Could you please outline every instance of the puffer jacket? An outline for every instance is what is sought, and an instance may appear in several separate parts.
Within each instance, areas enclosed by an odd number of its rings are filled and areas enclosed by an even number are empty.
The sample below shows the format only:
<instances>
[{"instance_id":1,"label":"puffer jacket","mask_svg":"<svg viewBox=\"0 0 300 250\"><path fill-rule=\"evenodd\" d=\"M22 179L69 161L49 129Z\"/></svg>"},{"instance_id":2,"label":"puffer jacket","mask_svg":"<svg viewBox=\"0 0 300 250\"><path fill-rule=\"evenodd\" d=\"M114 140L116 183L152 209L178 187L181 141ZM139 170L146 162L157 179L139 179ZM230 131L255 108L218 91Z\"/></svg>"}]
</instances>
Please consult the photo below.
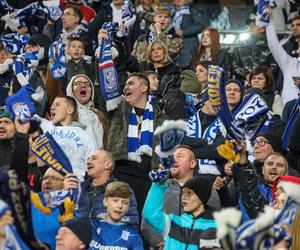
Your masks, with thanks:
<instances>
[{"instance_id":1,"label":"puffer jacket","mask_svg":"<svg viewBox=\"0 0 300 250\"><path fill-rule=\"evenodd\" d=\"M86 126L86 131L89 135L95 139L98 149L102 148L106 146L107 136L107 122L104 116L100 111L93 108L93 102L95 93L94 88L94 86L91 80L85 75L79 74L80 75L75 75L70 81L67 87L66 91L67 95L73 97L77 102L77 108L79 116L79 122ZM72 86L74 79L79 76L83 76L88 78L89 82L90 82L92 94L91 92L91 98L89 102L83 105L78 102L74 96L72 89Z\"/></svg>"},{"instance_id":2,"label":"puffer jacket","mask_svg":"<svg viewBox=\"0 0 300 250\"><path fill-rule=\"evenodd\" d=\"M232 63L231 67L232 71L232 75L236 78L242 81L246 80L246 75L250 73L257 65L266 65L271 68L273 74L276 79L278 71L278 67L268 47L267 40L265 35L260 35L262 36L252 37L247 44L237 47L233 50L232 57Z\"/></svg>"},{"instance_id":3,"label":"puffer jacket","mask_svg":"<svg viewBox=\"0 0 300 250\"><path fill-rule=\"evenodd\" d=\"M195 217L191 214L184 213L181 216L172 214L168 215L164 213L162 209L167 187L168 187L167 183L161 184L153 183L147 197L143 212L143 218L162 236L166 239L164 247L164 250L172 250L174 249L179 250L184 249L188 250L205 249L220 249L221 245L216 237L216 224L214 219L213 219L211 211L207 210L202 213L197 217Z\"/></svg>"},{"instance_id":4,"label":"puffer jacket","mask_svg":"<svg viewBox=\"0 0 300 250\"><path fill-rule=\"evenodd\" d=\"M154 104L155 103L159 102L163 104L162 106L164 111L170 118L175 120L180 119L188 119L188 116L183 106L187 106L185 99L185 95L180 89L181 81L180 77L181 69L172 61L156 69L152 64L147 64L145 70L151 70L155 71L158 75L159 82L159 86L157 91L162 98L158 99L159 100L154 100ZM141 67L139 71L142 71ZM173 111L176 110L176 112Z\"/></svg>"},{"instance_id":5,"label":"puffer jacket","mask_svg":"<svg viewBox=\"0 0 300 250\"><path fill-rule=\"evenodd\" d=\"M233 173L234 181L237 187L239 202L239 206L242 212L243 221L247 221L247 220L256 218L260 212L262 212L265 205L270 204L272 200L272 188L265 183L259 174L251 163L248 162L242 165L238 164L234 165L233 169Z\"/></svg>"}]
</instances>

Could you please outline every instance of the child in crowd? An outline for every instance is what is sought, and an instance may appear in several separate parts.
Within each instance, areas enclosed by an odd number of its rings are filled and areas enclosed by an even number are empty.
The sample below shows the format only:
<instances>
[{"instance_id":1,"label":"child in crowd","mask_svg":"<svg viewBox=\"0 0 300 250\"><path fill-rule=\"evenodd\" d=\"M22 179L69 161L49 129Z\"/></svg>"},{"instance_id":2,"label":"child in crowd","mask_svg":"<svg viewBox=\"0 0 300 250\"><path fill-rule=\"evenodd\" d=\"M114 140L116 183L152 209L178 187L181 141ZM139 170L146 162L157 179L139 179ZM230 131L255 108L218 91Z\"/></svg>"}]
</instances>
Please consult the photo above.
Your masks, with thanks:
<instances>
[{"instance_id":1,"label":"child in crowd","mask_svg":"<svg viewBox=\"0 0 300 250\"><path fill-rule=\"evenodd\" d=\"M100 245L102 249L121 249L140 250L144 249L142 239L138 231L128 224L129 220L124 216L129 208L130 202L131 197L133 193L132 189L125 183L120 181L116 181L107 185L105 191L105 195L103 203L106 208L106 213L98 215L99 221L92 221L93 229L93 235L92 240L90 243L90 249L100 249Z\"/></svg>"},{"instance_id":2,"label":"child in crowd","mask_svg":"<svg viewBox=\"0 0 300 250\"><path fill-rule=\"evenodd\" d=\"M62 80L62 87L63 93L65 93L66 87L70 81L72 77L79 74L83 74L88 76L94 84L95 78L95 74L94 67L89 60L86 59L85 52L85 45L82 39L77 37L75 38L69 38L67 42L66 55L66 72L65 76Z\"/></svg>"}]
</instances>

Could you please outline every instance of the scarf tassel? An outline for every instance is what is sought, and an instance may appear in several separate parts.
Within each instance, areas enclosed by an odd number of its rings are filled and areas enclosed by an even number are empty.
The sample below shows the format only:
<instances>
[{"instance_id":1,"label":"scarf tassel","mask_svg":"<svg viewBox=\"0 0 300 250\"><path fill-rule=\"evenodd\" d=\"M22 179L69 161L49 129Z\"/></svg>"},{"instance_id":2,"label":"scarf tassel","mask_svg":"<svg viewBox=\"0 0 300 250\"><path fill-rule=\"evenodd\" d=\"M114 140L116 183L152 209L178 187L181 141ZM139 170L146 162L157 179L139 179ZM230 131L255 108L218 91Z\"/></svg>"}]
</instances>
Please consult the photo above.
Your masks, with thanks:
<instances>
[{"instance_id":1,"label":"scarf tassel","mask_svg":"<svg viewBox=\"0 0 300 250\"><path fill-rule=\"evenodd\" d=\"M74 203L71 199L70 197L67 197L64 202L64 212L63 214L59 216L59 221L62 222L69 220L73 218L74 218Z\"/></svg>"},{"instance_id":2,"label":"scarf tassel","mask_svg":"<svg viewBox=\"0 0 300 250\"><path fill-rule=\"evenodd\" d=\"M228 140L226 140L225 143L217 147L217 150L220 155L226 159L235 163L239 163L240 161L240 156L239 152L236 147L234 147L233 143L232 143Z\"/></svg>"},{"instance_id":3,"label":"scarf tassel","mask_svg":"<svg viewBox=\"0 0 300 250\"><path fill-rule=\"evenodd\" d=\"M37 209L43 213L48 215L52 213L51 209L47 207L44 206L38 194L34 192L31 192L30 194L32 203L36 209Z\"/></svg>"}]
</instances>

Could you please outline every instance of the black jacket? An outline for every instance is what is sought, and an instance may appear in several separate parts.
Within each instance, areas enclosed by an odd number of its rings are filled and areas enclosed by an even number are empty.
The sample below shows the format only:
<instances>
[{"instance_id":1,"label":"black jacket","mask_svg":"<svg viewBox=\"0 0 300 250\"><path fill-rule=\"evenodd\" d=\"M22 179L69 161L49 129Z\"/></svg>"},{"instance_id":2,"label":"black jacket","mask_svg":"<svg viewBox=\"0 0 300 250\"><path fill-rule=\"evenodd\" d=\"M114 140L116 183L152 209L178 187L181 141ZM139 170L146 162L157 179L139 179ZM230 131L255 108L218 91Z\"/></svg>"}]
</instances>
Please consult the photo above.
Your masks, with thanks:
<instances>
[{"instance_id":1,"label":"black jacket","mask_svg":"<svg viewBox=\"0 0 300 250\"><path fill-rule=\"evenodd\" d=\"M0 164L0 168L1 168L6 165L10 164L12 153L12 139L8 139L10 140L0 140L0 160L1 158Z\"/></svg>"},{"instance_id":2,"label":"black jacket","mask_svg":"<svg viewBox=\"0 0 300 250\"><path fill-rule=\"evenodd\" d=\"M231 67L233 76L242 81L246 79L246 75L250 73L257 65L266 65L271 68L274 76L276 79L278 67L269 49L267 44L267 40L265 35L260 35L262 36L252 37L248 43L240 47L236 47L233 51L232 56L232 63Z\"/></svg>"}]
</instances>

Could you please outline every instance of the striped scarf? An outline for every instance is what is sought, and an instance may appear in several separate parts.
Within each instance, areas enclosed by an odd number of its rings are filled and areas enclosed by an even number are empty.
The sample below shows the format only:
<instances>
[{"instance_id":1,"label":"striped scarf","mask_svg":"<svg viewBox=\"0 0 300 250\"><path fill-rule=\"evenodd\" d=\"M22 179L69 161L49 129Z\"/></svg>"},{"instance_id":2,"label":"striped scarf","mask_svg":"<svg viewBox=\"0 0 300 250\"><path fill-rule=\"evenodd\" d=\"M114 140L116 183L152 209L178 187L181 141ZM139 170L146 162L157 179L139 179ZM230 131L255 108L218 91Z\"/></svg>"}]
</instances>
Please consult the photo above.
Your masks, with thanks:
<instances>
[{"instance_id":1,"label":"striped scarf","mask_svg":"<svg viewBox=\"0 0 300 250\"><path fill-rule=\"evenodd\" d=\"M153 123L154 117L153 108L151 104L147 101L141 124L140 133L139 130L139 126L137 116L134 108L132 106L132 110L129 121L127 141L128 159L137 162L141 162L141 155L145 154L149 156L153 155L152 154L153 138Z\"/></svg>"},{"instance_id":2,"label":"striped scarf","mask_svg":"<svg viewBox=\"0 0 300 250\"><path fill-rule=\"evenodd\" d=\"M261 27L266 27L268 26L270 22L270 18L269 7L272 8L272 9L277 7L276 0L259 0L257 4L257 9L256 24Z\"/></svg>"},{"instance_id":3,"label":"striped scarf","mask_svg":"<svg viewBox=\"0 0 300 250\"><path fill-rule=\"evenodd\" d=\"M117 31L118 24L113 22L107 22L102 25L102 28L108 31L109 35L109 39L102 39L99 49L98 62L98 76L100 91L103 97L106 102L106 107L107 111L114 110L118 106L122 99L121 94L121 90L118 81L118 75L114 63L112 59L112 54L111 50L112 46L112 40L114 35Z\"/></svg>"},{"instance_id":4,"label":"striped scarf","mask_svg":"<svg viewBox=\"0 0 300 250\"><path fill-rule=\"evenodd\" d=\"M31 249L23 242L23 241L20 237L14 225L7 224L4 226L5 236L5 237L1 245L0 246L1 249L23 250ZM2 217L5 213L6 211L10 211L9 205L4 202L4 201L0 199L0 217Z\"/></svg>"},{"instance_id":5,"label":"striped scarf","mask_svg":"<svg viewBox=\"0 0 300 250\"><path fill-rule=\"evenodd\" d=\"M48 53L49 58L50 70L52 77L57 80L58 79L62 78L65 74L66 70L66 63L65 50L65 46L63 42L62 43L62 38L61 36L57 36L59 37L50 45L49 50L49 55Z\"/></svg>"},{"instance_id":6,"label":"striped scarf","mask_svg":"<svg viewBox=\"0 0 300 250\"><path fill-rule=\"evenodd\" d=\"M183 17L183 15L190 15L190 9L188 5L184 5L186 6L182 6L177 9L174 17L173 18L173 22L172 20L175 29L176 31L181 30L181 26Z\"/></svg>"}]
</instances>

